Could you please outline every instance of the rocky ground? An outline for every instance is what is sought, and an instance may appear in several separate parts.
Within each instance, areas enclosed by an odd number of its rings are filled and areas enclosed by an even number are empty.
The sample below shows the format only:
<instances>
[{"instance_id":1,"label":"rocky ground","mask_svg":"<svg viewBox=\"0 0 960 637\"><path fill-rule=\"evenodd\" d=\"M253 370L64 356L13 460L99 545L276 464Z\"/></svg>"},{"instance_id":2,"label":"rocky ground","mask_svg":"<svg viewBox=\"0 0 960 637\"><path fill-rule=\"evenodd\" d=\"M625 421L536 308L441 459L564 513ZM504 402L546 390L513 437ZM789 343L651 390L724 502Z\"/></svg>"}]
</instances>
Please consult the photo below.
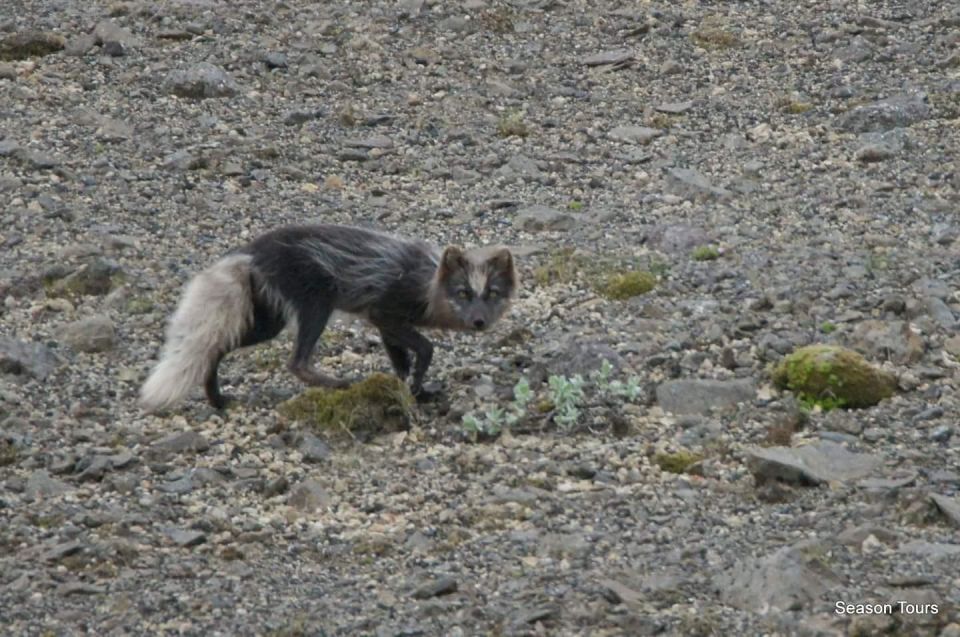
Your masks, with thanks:
<instances>
[{"instance_id":1,"label":"rocky ground","mask_svg":"<svg viewBox=\"0 0 960 637\"><path fill-rule=\"evenodd\" d=\"M952 3L931 1L671 3L532 0L277 2L16 0L0 6L0 513L0 621L6 634L373 635L960 635L958 380L960 295L960 14ZM221 372L238 405L216 414L196 395L175 413L153 416L137 410L135 395L160 346L164 322L191 273L266 228L315 219L371 225L441 243L506 243L515 247L525 284L511 315L484 336L440 335L432 378L445 389L443 400L421 408L410 431L349 441L288 420L274 409L302 388L283 368L290 337L228 358ZM897 377L897 394L872 408L810 411L771 384L769 367L798 346L820 342L848 345ZM571 426L552 421L544 379L551 374L588 374L603 360L641 384L639 399L593 402ZM474 441L461 424L463 413L503 405L522 376L545 411L491 441ZM330 332L318 357L327 369L362 375L389 368L370 330L349 325ZM657 275L655 290L628 300L607 300L577 267L624 263Z\"/></svg>"}]
</instances>

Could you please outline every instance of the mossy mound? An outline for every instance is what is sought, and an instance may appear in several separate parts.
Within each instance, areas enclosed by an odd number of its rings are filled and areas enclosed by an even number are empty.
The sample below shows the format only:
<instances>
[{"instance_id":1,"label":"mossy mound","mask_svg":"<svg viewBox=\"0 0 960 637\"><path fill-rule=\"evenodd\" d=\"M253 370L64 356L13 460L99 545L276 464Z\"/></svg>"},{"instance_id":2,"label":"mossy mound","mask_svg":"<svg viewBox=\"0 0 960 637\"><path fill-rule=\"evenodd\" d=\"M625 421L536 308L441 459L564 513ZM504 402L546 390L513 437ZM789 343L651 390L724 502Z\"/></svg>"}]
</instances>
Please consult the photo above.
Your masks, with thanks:
<instances>
[{"instance_id":1,"label":"mossy mound","mask_svg":"<svg viewBox=\"0 0 960 637\"><path fill-rule=\"evenodd\" d=\"M682 474L687 472L689 468L702 460L704 456L683 450L671 453L657 453L653 459L654 463L664 471L677 474Z\"/></svg>"},{"instance_id":2,"label":"mossy mound","mask_svg":"<svg viewBox=\"0 0 960 637\"><path fill-rule=\"evenodd\" d=\"M616 300L625 300L651 291L656 286L656 278L652 273L641 271L632 271L611 275L598 290L605 297Z\"/></svg>"},{"instance_id":3,"label":"mossy mound","mask_svg":"<svg viewBox=\"0 0 960 637\"><path fill-rule=\"evenodd\" d=\"M389 433L408 429L411 421L414 399L405 383L396 376L377 372L364 380L344 389L333 389L317 387L307 389L302 394L279 405L278 412L290 418L309 423L318 428L329 431L359 432L372 434Z\"/></svg>"},{"instance_id":4,"label":"mossy mound","mask_svg":"<svg viewBox=\"0 0 960 637\"><path fill-rule=\"evenodd\" d=\"M82 296L103 296L125 283L127 278L120 266L113 262L104 259L96 258L83 266L78 270L71 272L67 271L63 268L54 268L45 274L43 280L44 289L48 297L54 298L61 297L74 298Z\"/></svg>"},{"instance_id":5,"label":"mossy mound","mask_svg":"<svg viewBox=\"0 0 960 637\"><path fill-rule=\"evenodd\" d=\"M706 245L704 246L700 246L694 249L691 254L694 261L710 261L718 259L720 256L719 250L713 246Z\"/></svg>"},{"instance_id":6,"label":"mossy mound","mask_svg":"<svg viewBox=\"0 0 960 637\"><path fill-rule=\"evenodd\" d=\"M0 60L5 61L22 60L34 57L42 57L62 50L65 46L65 40L62 36L52 33L36 31L28 31L7 37L0 41Z\"/></svg>"},{"instance_id":7,"label":"mossy mound","mask_svg":"<svg viewBox=\"0 0 960 637\"><path fill-rule=\"evenodd\" d=\"M813 345L798 349L783 359L773 371L773 381L779 388L793 390L802 402L810 406L819 406L824 409L869 407L893 395L897 380L890 374L872 366L858 353L838 346L826 345Z\"/></svg>"}]
</instances>

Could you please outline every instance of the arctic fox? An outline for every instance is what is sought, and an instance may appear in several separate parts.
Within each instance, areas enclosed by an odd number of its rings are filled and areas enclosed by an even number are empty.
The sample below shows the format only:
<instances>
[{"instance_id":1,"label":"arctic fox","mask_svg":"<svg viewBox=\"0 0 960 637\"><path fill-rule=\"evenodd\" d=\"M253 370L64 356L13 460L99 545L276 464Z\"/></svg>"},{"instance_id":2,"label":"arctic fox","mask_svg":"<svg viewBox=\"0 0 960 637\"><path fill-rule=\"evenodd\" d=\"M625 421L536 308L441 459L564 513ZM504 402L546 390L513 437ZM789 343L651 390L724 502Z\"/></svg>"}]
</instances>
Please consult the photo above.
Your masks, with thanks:
<instances>
[{"instance_id":1,"label":"arctic fox","mask_svg":"<svg viewBox=\"0 0 960 637\"><path fill-rule=\"evenodd\" d=\"M230 351L272 339L288 324L296 330L294 349L287 368L306 384L342 388L350 383L315 370L309 359L334 310L360 315L377 328L395 373L404 380L412 371L411 390L415 396L422 397L424 379L432 357L433 345L416 327L477 331L489 328L506 312L518 286L512 253L505 247L486 247L467 250L454 246L441 250L423 242L399 238L364 228L334 225L280 226L224 257L191 279L168 326L161 359L141 389L140 404L149 411L171 408L202 382L210 405L221 410L227 403L220 390L217 371L222 358Z\"/></svg>"}]
</instances>

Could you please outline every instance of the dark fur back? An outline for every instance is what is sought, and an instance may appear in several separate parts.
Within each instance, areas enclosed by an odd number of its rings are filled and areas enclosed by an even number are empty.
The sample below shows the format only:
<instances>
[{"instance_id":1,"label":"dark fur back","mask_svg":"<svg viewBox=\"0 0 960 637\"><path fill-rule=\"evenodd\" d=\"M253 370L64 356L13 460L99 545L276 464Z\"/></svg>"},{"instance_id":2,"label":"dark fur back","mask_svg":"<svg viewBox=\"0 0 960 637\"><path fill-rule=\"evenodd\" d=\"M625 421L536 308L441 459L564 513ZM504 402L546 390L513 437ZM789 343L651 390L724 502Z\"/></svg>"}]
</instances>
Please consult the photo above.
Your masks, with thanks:
<instances>
[{"instance_id":1,"label":"dark fur back","mask_svg":"<svg viewBox=\"0 0 960 637\"><path fill-rule=\"evenodd\" d=\"M332 225L305 225L284 227L260 236L242 250L252 256L254 273L261 283L259 292L291 319L300 314L297 304L310 299L324 299L336 309L357 314L396 314L395 321L421 323L426 312L428 291L439 262L438 251L426 243L401 239L367 229Z\"/></svg>"}]
</instances>

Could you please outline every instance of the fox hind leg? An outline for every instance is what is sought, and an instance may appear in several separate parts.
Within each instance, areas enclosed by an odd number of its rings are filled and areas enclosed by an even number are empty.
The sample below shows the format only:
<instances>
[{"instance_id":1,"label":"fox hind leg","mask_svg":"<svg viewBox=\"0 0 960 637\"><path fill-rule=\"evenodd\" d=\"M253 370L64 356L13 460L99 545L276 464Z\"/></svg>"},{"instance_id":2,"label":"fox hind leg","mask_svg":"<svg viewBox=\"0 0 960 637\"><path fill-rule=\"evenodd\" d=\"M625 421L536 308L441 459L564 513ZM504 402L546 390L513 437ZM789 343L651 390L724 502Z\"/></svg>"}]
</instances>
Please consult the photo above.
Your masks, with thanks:
<instances>
[{"instance_id":1,"label":"fox hind leg","mask_svg":"<svg viewBox=\"0 0 960 637\"><path fill-rule=\"evenodd\" d=\"M315 302L308 304L304 304L297 308L297 321L298 329L293 354L288 364L288 369L304 383L311 386L319 386L335 388L343 388L349 386L352 382L325 374L317 370L311 365L310 360L317 342L322 334L333 311L333 306L325 302Z\"/></svg>"},{"instance_id":2,"label":"fox hind leg","mask_svg":"<svg viewBox=\"0 0 960 637\"><path fill-rule=\"evenodd\" d=\"M229 399L221 393L218 377L218 368L223 356L222 352L215 358L207 375L204 384L205 393L209 404L219 411L225 408Z\"/></svg>"}]
</instances>

